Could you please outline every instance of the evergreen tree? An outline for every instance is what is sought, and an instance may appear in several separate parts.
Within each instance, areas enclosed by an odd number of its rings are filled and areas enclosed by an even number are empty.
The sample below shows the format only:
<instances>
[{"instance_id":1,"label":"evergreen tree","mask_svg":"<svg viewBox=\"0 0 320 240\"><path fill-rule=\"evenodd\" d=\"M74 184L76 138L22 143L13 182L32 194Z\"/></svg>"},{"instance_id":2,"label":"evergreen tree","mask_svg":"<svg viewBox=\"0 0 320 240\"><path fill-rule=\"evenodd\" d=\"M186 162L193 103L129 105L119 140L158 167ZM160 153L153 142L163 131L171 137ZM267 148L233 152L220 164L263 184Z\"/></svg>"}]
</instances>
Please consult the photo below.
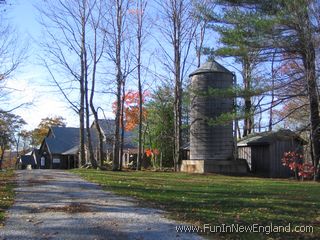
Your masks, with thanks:
<instances>
[{"instance_id":1,"label":"evergreen tree","mask_svg":"<svg viewBox=\"0 0 320 240\"><path fill-rule=\"evenodd\" d=\"M244 17L250 19L252 31L246 35L245 41L246 45L258 52L265 57L271 57L276 51L277 59L282 61L290 59L300 63L301 67L297 69L294 75L301 74L304 80L303 88L307 90L308 101L310 116L310 136L312 147L313 165L318 168L320 155L320 127L319 104L319 99L316 78L316 54L319 47L316 40L318 38L319 22L318 12L320 3L316 0L273 0L269 1L259 0L220 0L219 2L224 6L241 8L245 14ZM251 15L253 11L256 13L252 18Z\"/></svg>"}]
</instances>

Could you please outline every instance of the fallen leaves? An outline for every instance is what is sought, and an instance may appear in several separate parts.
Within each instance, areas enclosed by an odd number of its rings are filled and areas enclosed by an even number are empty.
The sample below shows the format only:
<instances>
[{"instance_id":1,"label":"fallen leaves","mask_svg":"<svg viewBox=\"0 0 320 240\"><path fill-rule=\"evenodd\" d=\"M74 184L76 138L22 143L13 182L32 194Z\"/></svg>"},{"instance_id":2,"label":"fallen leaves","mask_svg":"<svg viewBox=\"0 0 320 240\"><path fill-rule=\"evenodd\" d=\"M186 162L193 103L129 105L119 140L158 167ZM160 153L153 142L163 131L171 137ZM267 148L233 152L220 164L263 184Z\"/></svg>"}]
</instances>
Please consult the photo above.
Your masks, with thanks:
<instances>
[{"instance_id":1,"label":"fallen leaves","mask_svg":"<svg viewBox=\"0 0 320 240\"><path fill-rule=\"evenodd\" d=\"M71 203L71 204L64 206L56 206L44 208L43 210L40 209L41 212L63 212L72 214L76 213L91 212L89 208L85 205L81 203Z\"/></svg>"}]
</instances>

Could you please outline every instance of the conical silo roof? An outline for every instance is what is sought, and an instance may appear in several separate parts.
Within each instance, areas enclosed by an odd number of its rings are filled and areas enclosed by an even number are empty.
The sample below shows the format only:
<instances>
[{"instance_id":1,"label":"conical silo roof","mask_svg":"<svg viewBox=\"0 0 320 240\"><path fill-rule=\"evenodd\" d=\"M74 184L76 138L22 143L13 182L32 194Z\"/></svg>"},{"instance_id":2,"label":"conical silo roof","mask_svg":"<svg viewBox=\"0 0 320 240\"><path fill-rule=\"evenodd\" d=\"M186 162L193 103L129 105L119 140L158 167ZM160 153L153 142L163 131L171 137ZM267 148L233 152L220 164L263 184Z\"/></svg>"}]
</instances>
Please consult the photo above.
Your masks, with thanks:
<instances>
[{"instance_id":1,"label":"conical silo roof","mask_svg":"<svg viewBox=\"0 0 320 240\"><path fill-rule=\"evenodd\" d=\"M217 62L213 60L214 61L209 61L200 66L200 67L190 74L189 77L193 77L191 76L203 73L208 73L217 72L224 73L228 73L232 74L232 72L231 72L227 69Z\"/></svg>"}]
</instances>

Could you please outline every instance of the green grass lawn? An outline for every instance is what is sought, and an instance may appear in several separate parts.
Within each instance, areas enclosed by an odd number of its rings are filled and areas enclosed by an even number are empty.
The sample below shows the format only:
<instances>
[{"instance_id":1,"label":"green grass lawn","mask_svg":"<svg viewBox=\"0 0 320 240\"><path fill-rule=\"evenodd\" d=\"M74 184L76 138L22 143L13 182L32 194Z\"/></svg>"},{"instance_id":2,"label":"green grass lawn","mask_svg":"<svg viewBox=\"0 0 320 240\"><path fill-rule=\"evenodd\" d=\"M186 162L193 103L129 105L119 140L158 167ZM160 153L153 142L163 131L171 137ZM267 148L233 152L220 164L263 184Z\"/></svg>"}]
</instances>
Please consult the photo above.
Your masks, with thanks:
<instances>
[{"instance_id":1,"label":"green grass lawn","mask_svg":"<svg viewBox=\"0 0 320 240\"><path fill-rule=\"evenodd\" d=\"M291 180L280 180L246 177L234 177L211 174L206 175L178 173L150 172L117 172L81 169L71 170L92 182L100 183L106 190L110 190L119 194L132 196L140 200L140 204L167 210L171 218L188 222L200 226L207 224L213 226L223 224L235 224L246 225L257 224L265 226L276 225L286 226L291 223L291 226L310 225L314 227L314 233L280 233L264 234L256 233L252 234L240 233L225 234L209 233L208 237L217 239L320 239L320 184L312 182L298 182Z\"/></svg>"},{"instance_id":2,"label":"green grass lawn","mask_svg":"<svg viewBox=\"0 0 320 240\"><path fill-rule=\"evenodd\" d=\"M14 190L13 192L14 186L14 173L13 169L8 171L0 171L0 226L2 225L5 218L5 210L9 208L13 203L14 197Z\"/></svg>"}]
</instances>

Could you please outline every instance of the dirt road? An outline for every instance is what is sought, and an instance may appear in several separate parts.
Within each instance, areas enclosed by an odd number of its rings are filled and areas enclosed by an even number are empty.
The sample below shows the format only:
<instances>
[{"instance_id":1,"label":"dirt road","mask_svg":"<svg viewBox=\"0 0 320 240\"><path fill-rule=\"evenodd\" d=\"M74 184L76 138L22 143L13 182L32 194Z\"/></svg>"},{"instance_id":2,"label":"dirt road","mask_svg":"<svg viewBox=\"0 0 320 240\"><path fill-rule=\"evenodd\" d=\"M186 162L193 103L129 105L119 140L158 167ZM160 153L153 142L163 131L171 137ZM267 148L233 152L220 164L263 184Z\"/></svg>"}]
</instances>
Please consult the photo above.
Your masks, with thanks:
<instances>
[{"instance_id":1,"label":"dirt road","mask_svg":"<svg viewBox=\"0 0 320 240\"><path fill-rule=\"evenodd\" d=\"M118 196L112 193L103 191L98 185L88 182L69 172L57 170L26 170L24 171L18 171L18 186L16 190L16 194L15 203L8 213L8 217L3 228L0 228L0 239L89 239L187 239L202 239L198 236L190 233L176 233L175 226L179 224L167 219L163 216L163 212L155 209L145 208L139 207L134 199Z\"/></svg>"}]
</instances>

